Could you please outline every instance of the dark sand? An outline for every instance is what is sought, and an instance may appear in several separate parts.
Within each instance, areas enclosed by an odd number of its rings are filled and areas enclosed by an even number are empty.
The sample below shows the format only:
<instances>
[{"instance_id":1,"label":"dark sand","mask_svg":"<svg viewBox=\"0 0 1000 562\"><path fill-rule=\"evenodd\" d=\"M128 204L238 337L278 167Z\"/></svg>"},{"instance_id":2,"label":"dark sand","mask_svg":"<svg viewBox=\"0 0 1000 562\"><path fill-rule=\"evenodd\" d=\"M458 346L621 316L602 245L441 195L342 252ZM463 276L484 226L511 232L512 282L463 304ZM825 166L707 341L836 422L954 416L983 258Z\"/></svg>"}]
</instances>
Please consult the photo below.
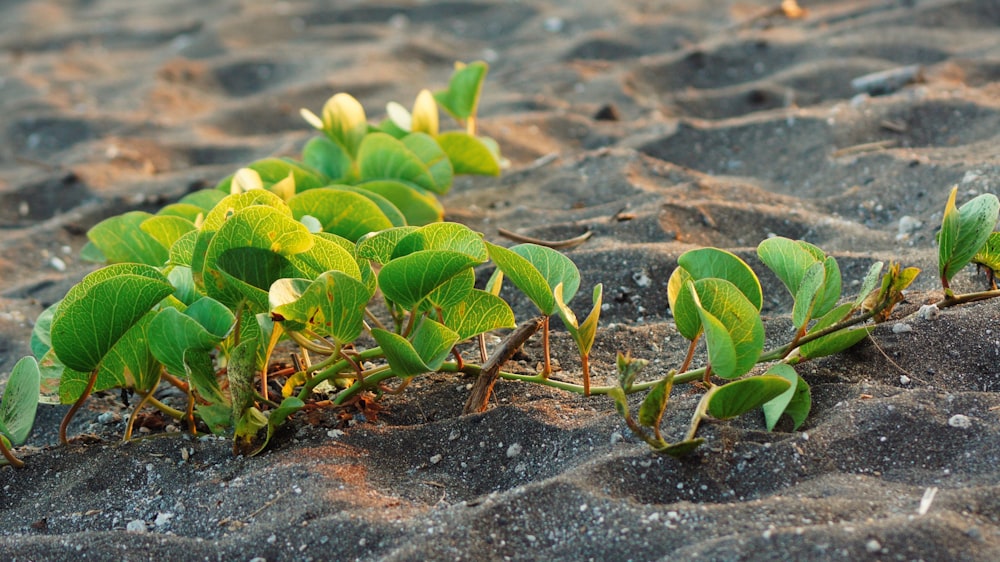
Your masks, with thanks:
<instances>
[{"instance_id":1,"label":"dark sand","mask_svg":"<svg viewBox=\"0 0 1000 562\"><path fill-rule=\"evenodd\" d=\"M746 258L762 275L769 342L788 338L790 297L753 257L756 243L772 234L808 240L839 257L848 295L874 260L898 260L925 270L894 317L853 350L799 369L813 387L813 413L799 432L765 432L760 414L701 428L708 445L681 461L656 456L631 436L606 397L583 398L544 388L500 381L492 409L481 415L460 416L471 381L446 374L423 377L402 395L385 399L377 419L341 429L335 413L299 417L268 452L252 459L232 457L230 441L165 435L121 444L122 422L98 423L126 412L115 394L90 398L73 431L98 437L52 447L62 407L43 406L28 446L18 449L28 467L0 469L0 559L9 560L530 560L999 560L1000 548L1000 302L948 309L932 322L912 316L918 305L938 298L934 236L950 188L959 185L959 202L1000 187L1000 4L993 0L802 0L809 16L793 21L775 12L778 1L385 2L7 1L0 3L0 381L27 352L32 320L92 268L77 258L86 229L108 216L135 209L153 210L262 156L296 154L310 134L298 108L318 109L337 90L354 94L376 118L390 99L408 105L421 87L444 85L454 60L488 59L492 65L481 111L483 132L496 138L512 164L501 179L462 179L445 201L449 216L499 240L497 226L548 240L594 232L589 242L569 253L582 271L585 288L602 281L607 304L593 359L597 381L613 376L614 353L627 350L651 361L644 377L651 380L679 364L686 348L667 311L665 286L678 254L712 244ZM920 64L920 78L879 97L860 94L850 84L857 76ZM698 396L691 388L677 388L665 420L667 439L681 438ZM555 333L560 378L579 380L579 366L566 333ZM971 267L955 281L961 291L983 288ZM540 344L532 341L519 361L529 369L540 357ZM528 301L510 292L519 320L532 314Z\"/></svg>"}]
</instances>

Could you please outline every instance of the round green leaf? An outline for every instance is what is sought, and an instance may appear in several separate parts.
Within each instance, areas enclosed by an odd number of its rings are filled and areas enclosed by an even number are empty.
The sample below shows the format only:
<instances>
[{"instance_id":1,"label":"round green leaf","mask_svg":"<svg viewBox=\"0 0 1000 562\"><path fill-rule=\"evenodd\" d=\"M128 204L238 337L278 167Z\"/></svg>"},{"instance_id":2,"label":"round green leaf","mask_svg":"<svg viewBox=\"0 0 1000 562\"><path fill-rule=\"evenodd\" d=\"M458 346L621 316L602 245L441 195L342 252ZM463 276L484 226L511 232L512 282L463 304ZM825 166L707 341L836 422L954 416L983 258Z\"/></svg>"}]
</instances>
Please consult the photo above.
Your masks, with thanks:
<instances>
[{"instance_id":1,"label":"round green leaf","mask_svg":"<svg viewBox=\"0 0 1000 562\"><path fill-rule=\"evenodd\" d=\"M714 417L721 420L733 418L763 405L791 388L792 384L784 378L774 375L760 375L732 382L712 389L713 393L709 401L708 412Z\"/></svg>"},{"instance_id":2,"label":"round green leaf","mask_svg":"<svg viewBox=\"0 0 1000 562\"><path fill-rule=\"evenodd\" d=\"M414 331L409 340L397 334L376 328L372 330L372 335L380 346L394 374L401 377L408 377L435 371L441 366L453 347L459 340L459 335L440 323L424 318Z\"/></svg>"},{"instance_id":3,"label":"round green leaf","mask_svg":"<svg viewBox=\"0 0 1000 562\"><path fill-rule=\"evenodd\" d=\"M342 146L324 136L317 136L307 142L302 152L302 158L305 163L333 180L348 180L352 174L353 161L349 155Z\"/></svg>"},{"instance_id":4,"label":"round green leaf","mask_svg":"<svg viewBox=\"0 0 1000 562\"><path fill-rule=\"evenodd\" d=\"M694 277L683 267L676 267L668 280L668 301L678 332L685 338L692 341L701 334L702 329L701 320L692 294L687 281L693 281Z\"/></svg>"},{"instance_id":5,"label":"round green leaf","mask_svg":"<svg viewBox=\"0 0 1000 562\"><path fill-rule=\"evenodd\" d=\"M33 357L23 357L15 365L8 379L0 405L0 427L5 435L15 447L25 442L33 425L38 404L40 387L40 373L38 364Z\"/></svg>"},{"instance_id":6,"label":"round green leaf","mask_svg":"<svg viewBox=\"0 0 1000 562\"><path fill-rule=\"evenodd\" d=\"M442 194L447 193L452 184L454 173L453 166L448 154L442 148L434 138L424 133L417 132L408 135L401 139L402 143L426 165L433 181L433 186L427 188L436 193Z\"/></svg>"},{"instance_id":7,"label":"round green leaf","mask_svg":"<svg viewBox=\"0 0 1000 562\"><path fill-rule=\"evenodd\" d=\"M574 297L580 285L580 276L576 265L568 258L557 251L550 248L533 244L522 244L514 246L509 249L487 243L490 256L497 266L535 305L546 316L556 313L556 306L553 291L557 285L563 284L563 295L567 304Z\"/></svg>"},{"instance_id":8,"label":"round green leaf","mask_svg":"<svg viewBox=\"0 0 1000 562\"><path fill-rule=\"evenodd\" d=\"M462 301L442 309L442 315L445 326L456 332L461 341L483 333L502 328L515 328L515 317L509 305L501 298L481 290L473 289Z\"/></svg>"},{"instance_id":9,"label":"round green leaf","mask_svg":"<svg viewBox=\"0 0 1000 562\"><path fill-rule=\"evenodd\" d=\"M374 232L367 235L358 240L356 254L362 258L370 260L382 265L388 263L392 258L395 247L401 239L402 239L419 228L415 226L404 226L384 230L380 232Z\"/></svg>"},{"instance_id":10,"label":"round green leaf","mask_svg":"<svg viewBox=\"0 0 1000 562\"><path fill-rule=\"evenodd\" d=\"M331 188L321 188L302 192L292 198L287 202L296 220L300 220L304 215L310 215L319 220L325 232L333 233L353 241L368 233L394 227L393 223L372 199L356 192Z\"/></svg>"},{"instance_id":11,"label":"round green leaf","mask_svg":"<svg viewBox=\"0 0 1000 562\"><path fill-rule=\"evenodd\" d=\"M450 131L441 134L437 138L438 143L447 155L456 174L467 174L493 176L499 176L501 172L500 162L496 155L482 139L463 132Z\"/></svg>"},{"instance_id":12,"label":"round green leaf","mask_svg":"<svg viewBox=\"0 0 1000 562\"><path fill-rule=\"evenodd\" d=\"M438 287L459 273L477 264L477 260L463 253L445 250L423 250L392 260L383 266L378 276L379 286L386 298L406 308L412 308Z\"/></svg>"},{"instance_id":13,"label":"round green leaf","mask_svg":"<svg viewBox=\"0 0 1000 562\"><path fill-rule=\"evenodd\" d=\"M266 158L252 163L245 167L257 172L265 190L284 181L291 176L294 186L295 192L300 192L310 189L321 187L329 182L328 178L314 170L310 169L298 162L281 158ZM219 182L215 189L225 193L230 192L234 176L230 175Z\"/></svg>"},{"instance_id":14,"label":"round green leaf","mask_svg":"<svg viewBox=\"0 0 1000 562\"><path fill-rule=\"evenodd\" d=\"M761 285L755 273L744 261L734 254L717 248L702 248L694 250L687 251L678 258L678 265L688 272L692 279L717 278L728 280L736 286L759 311L762 307L763 301Z\"/></svg>"},{"instance_id":15,"label":"round green leaf","mask_svg":"<svg viewBox=\"0 0 1000 562\"><path fill-rule=\"evenodd\" d=\"M116 264L91 273L69 291L53 318L51 333L52 345L61 362L70 368L88 373L98 366L117 341L157 303L173 292L174 288L155 267L137 264Z\"/></svg>"},{"instance_id":16,"label":"round green leaf","mask_svg":"<svg viewBox=\"0 0 1000 562\"><path fill-rule=\"evenodd\" d=\"M355 278L338 271L330 271L321 275L306 288L299 298L291 302L272 308L271 316L274 321L291 321L307 326L320 335L329 335L341 345L351 342L359 336L363 329L364 311L372 295L364 284ZM272 288L272 296L288 280L278 280Z\"/></svg>"},{"instance_id":17,"label":"round green leaf","mask_svg":"<svg viewBox=\"0 0 1000 562\"><path fill-rule=\"evenodd\" d=\"M394 180L378 180L376 181L368 181L358 185L359 188L365 189L380 195L392 203L402 213L406 220L406 224L418 226L442 221L444 211L442 205L430 192L409 184Z\"/></svg>"},{"instance_id":18,"label":"round green leaf","mask_svg":"<svg viewBox=\"0 0 1000 562\"><path fill-rule=\"evenodd\" d=\"M813 359L837 353L855 345L867 336L873 327L862 327L860 328L847 328L822 337L800 346L799 353L802 359ZM831 311L817 321L808 333L815 333L834 325L847 317L853 307L851 303L845 303Z\"/></svg>"},{"instance_id":19,"label":"round green leaf","mask_svg":"<svg viewBox=\"0 0 1000 562\"><path fill-rule=\"evenodd\" d=\"M994 194L982 194L969 201L956 210L955 203L957 187L952 190L947 203L942 228L939 234L939 272L942 279L949 281L960 270L967 265L986 243L996 225L1000 211L1000 201Z\"/></svg>"},{"instance_id":20,"label":"round green leaf","mask_svg":"<svg viewBox=\"0 0 1000 562\"><path fill-rule=\"evenodd\" d=\"M806 419L811 408L811 394L809 385L799 376L791 366L783 363L778 363L769 368L766 374L779 376L789 382L789 389L763 405L763 409L768 431L772 431L782 414L788 414L794 422L793 430L798 428Z\"/></svg>"},{"instance_id":21,"label":"round green leaf","mask_svg":"<svg viewBox=\"0 0 1000 562\"><path fill-rule=\"evenodd\" d=\"M357 154L361 180L366 182L376 180L395 180L411 184L433 192L437 187L433 176L424 161L402 142L385 133L377 132L366 135Z\"/></svg>"},{"instance_id":22,"label":"round green leaf","mask_svg":"<svg viewBox=\"0 0 1000 562\"><path fill-rule=\"evenodd\" d=\"M726 280L710 278L695 281L688 285L693 285L700 314L704 326L711 365L714 373L723 378L733 378L746 373L755 365L763 349L764 339L764 330L758 310L735 285Z\"/></svg>"},{"instance_id":23,"label":"round green leaf","mask_svg":"<svg viewBox=\"0 0 1000 562\"><path fill-rule=\"evenodd\" d=\"M90 229L87 234L88 238L104 256L107 263L141 263L158 267L164 265L167 260L169 247L162 244L155 238L142 230L141 224L153 216L147 212L132 211L102 221Z\"/></svg>"},{"instance_id":24,"label":"round green leaf","mask_svg":"<svg viewBox=\"0 0 1000 562\"><path fill-rule=\"evenodd\" d=\"M464 253L483 263L489 259L489 254L482 235L459 223L445 222L431 224L421 227L398 240L391 254L392 259L421 250L449 250Z\"/></svg>"}]
</instances>

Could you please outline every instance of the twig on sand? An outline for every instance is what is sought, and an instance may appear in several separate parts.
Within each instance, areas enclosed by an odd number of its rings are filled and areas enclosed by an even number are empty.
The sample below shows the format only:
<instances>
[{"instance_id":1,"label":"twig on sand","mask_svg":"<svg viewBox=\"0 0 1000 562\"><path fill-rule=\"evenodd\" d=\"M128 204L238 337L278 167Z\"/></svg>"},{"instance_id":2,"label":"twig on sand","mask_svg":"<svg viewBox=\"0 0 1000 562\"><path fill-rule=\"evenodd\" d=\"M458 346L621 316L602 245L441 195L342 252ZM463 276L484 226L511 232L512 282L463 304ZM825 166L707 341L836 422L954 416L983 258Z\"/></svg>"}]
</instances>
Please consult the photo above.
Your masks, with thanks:
<instances>
[{"instance_id":1,"label":"twig on sand","mask_svg":"<svg viewBox=\"0 0 1000 562\"><path fill-rule=\"evenodd\" d=\"M498 234L515 242L524 243L531 243L556 249L568 249L579 245L586 241L593 235L593 231L588 231L578 236L571 238L557 241L540 239L518 234L503 228L498 228Z\"/></svg>"},{"instance_id":2,"label":"twig on sand","mask_svg":"<svg viewBox=\"0 0 1000 562\"><path fill-rule=\"evenodd\" d=\"M485 411L494 385L504 364L513 357L516 352L542 325L543 317L537 317L523 323L505 338L489 359L482 367L474 384L463 410L463 414L477 413Z\"/></svg>"},{"instance_id":3,"label":"twig on sand","mask_svg":"<svg viewBox=\"0 0 1000 562\"><path fill-rule=\"evenodd\" d=\"M833 154L834 158L850 155L867 152L877 151L894 147L897 143L897 141L893 139L887 139L885 140L877 141L850 146L836 150Z\"/></svg>"}]
</instances>

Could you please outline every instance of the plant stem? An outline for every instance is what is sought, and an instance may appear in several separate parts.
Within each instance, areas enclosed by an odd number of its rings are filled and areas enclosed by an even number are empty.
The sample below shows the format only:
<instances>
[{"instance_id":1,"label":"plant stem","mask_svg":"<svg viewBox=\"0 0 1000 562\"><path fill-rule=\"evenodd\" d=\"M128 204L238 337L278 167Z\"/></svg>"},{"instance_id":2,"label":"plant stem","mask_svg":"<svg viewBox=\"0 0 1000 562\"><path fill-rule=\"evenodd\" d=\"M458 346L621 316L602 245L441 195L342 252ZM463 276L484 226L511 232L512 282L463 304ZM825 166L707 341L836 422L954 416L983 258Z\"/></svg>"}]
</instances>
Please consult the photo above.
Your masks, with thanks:
<instances>
[{"instance_id":1,"label":"plant stem","mask_svg":"<svg viewBox=\"0 0 1000 562\"><path fill-rule=\"evenodd\" d=\"M962 294L958 295L948 294L940 301L934 304L939 308L946 308L948 307L1000 297L1000 290L986 291Z\"/></svg>"},{"instance_id":2,"label":"plant stem","mask_svg":"<svg viewBox=\"0 0 1000 562\"><path fill-rule=\"evenodd\" d=\"M329 356L336 354L336 349L328 345L321 345L309 339L304 335L299 332L291 331L287 334L294 340L296 344L303 348L316 353Z\"/></svg>"},{"instance_id":3,"label":"plant stem","mask_svg":"<svg viewBox=\"0 0 1000 562\"><path fill-rule=\"evenodd\" d=\"M152 398L152 392L144 393L139 392L141 398L134 408L132 413L129 417L124 434L123 435L122 441L126 442L130 440L134 425L134 422L138 414L149 399ZM159 383L159 377L156 382L152 386L152 388L156 388Z\"/></svg>"},{"instance_id":4,"label":"plant stem","mask_svg":"<svg viewBox=\"0 0 1000 562\"><path fill-rule=\"evenodd\" d=\"M689 441L694 439L700 422L706 417L706 414L710 400L716 389L721 388L717 386L712 386L702 397L692 416L691 423L687 436L685 437L685 441Z\"/></svg>"},{"instance_id":5,"label":"plant stem","mask_svg":"<svg viewBox=\"0 0 1000 562\"><path fill-rule=\"evenodd\" d=\"M352 363L344 359L340 359L327 366L323 366L323 371L308 380L298 394L298 398L305 401L316 386L341 372L346 368L350 367ZM382 351L380 347L375 347L358 353L354 360L358 363L371 359L379 357L383 355ZM338 400L342 394L346 394L359 383L356 383L338 395ZM366 384L369 376L368 374L365 378Z\"/></svg>"},{"instance_id":6,"label":"plant stem","mask_svg":"<svg viewBox=\"0 0 1000 562\"><path fill-rule=\"evenodd\" d=\"M98 371L96 367L91 373L88 383L83 392L63 418L59 428L59 434L60 442L64 445L68 445L67 430L70 422L84 402L89 396L96 382L97 374Z\"/></svg>"},{"instance_id":7,"label":"plant stem","mask_svg":"<svg viewBox=\"0 0 1000 562\"><path fill-rule=\"evenodd\" d=\"M136 391L142 398L145 401L151 406L171 418L179 421L185 418L184 412L173 408L163 403L154 397L151 392L147 394L137 391Z\"/></svg>"},{"instance_id":8,"label":"plant stem","mask_svg":"<svg viewBox=\"0 0 1000 562\"><path fill-rule=\"evenodd\" d=\"M700 333L695 338L691 340L688 349L687 354L681 366L678 370L680 372L685 372L689 367L693 359L696 349L697 343L700 338Z\"/></svg>"},{"instance_id":9,"label":"plant stem","mask_svg":"<svg viewBox=\"0 0 1000 562\"><path fill-rule=\"evenodd\" d=\"M378 386L380 382L396 376L389 366L387 365L372 370L349 387L338 393L332 402L335 405L343 404L346 400L352 397L361 391Z\"/></svg>"},{"instance_id":10,"label":"plant stem","mask_svg":"<svg viewBox=\"0 0 1000 562\"><path fill-rule=\"evenodd\" d=\"M544 365L542 373L543 377L548 377L552 372L550 354L549 323L549 317L545 316L542 321L543 339L543 345Z\"/></svg>"},{"instance_id":11,"label":"plant stem","mask_svg":"<svg viewBox=\"0 0 1000 562\"><path fill-rule=\"evenodd\" d=\"M6 440L0 435L0 452L7 461L11 465L16 468L21 468L24 466L24 462L15 456L10 449L7 448L6 444Z\"/></svg>"},{"instance_id":12,"label":"plant stem","mask_svg":"<svg viewBox=\"0 0 1000 562\"><path fill-rule=\"evenodd\" d=\"M581 356L581 365L583 377L583 392L584 396L590 396L590 379L589 358L589 354L583 353Z\"/></svg>"}]
</instances>

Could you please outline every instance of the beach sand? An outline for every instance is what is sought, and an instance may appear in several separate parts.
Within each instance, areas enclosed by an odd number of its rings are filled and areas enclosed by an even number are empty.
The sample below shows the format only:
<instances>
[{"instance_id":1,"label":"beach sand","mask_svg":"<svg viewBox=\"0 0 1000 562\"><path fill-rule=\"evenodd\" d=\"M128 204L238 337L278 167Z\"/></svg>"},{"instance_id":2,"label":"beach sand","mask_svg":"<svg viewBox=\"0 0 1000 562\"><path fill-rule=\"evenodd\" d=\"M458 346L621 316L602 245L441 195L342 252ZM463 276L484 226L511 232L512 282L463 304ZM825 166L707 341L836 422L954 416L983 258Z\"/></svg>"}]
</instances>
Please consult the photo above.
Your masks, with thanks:
<instances>
[{"instance_id":1,"label":"beach sand","mask_svg":"<svg viewBox=\"0 0 1000 562\"><path fill-rule=\"evenodd\" d=\"M510 165L501 178L462 178L444 199L446 215L506 244L497 228L552 241L592 232L592 239L568 252L583 274L579 313L593 284L603 283L606 304L591 367L598 384L612 378L618 350L651 360L641 378L651 381L682 362L686 349L667 308L666 283L680 253L703 245L724 248L746 259L761 276L768 343L788 341L792 298L755 257L756 244L773 234L808 240L838 258L849 297L873 261L898 261L924 270L893 317L852 350L798 368L812 387L813 411L799 431L766 432L760 412L700 428L707 444L682 460L654 455L631 434L606 397L585 398L544 387L500 381L486 413L461 416L471 379L447 374L426 375L350 422L331 411L300 414L265 453L253 458L232 457L232 442L164 434L149 415L150 437L121 444L124 409L116 392L91 397L71 431L86 436L66 447L53 444L63 407L42 406L20 470L0 468L0 559L18 560L999 560L1000 542L1000 302L946 308L934 321L915 317L917 306L940 299L935 236L950 189L957 184L959 202L1000 189L1000 4L993 0L801 0L806 17L789 19L772 0L385 2L105 0L74 2L6 0L0 9L0 380L28 352L32 320L94 267L77 258L89 226L126 210L154 210L267 155L297 155L311 133L298 108L317 110L334 92L351 92L377 120L390 100L408 106L422 87L444 87L455 60L487 60L491 65L480 112L481 132L497 139ZM700 393L686 386L675 390L663 424L667 440L681 440ZM554 336L559 379L580 381L580 364L569 336L558 328ZM541 344L533 339L511 367L531 370L541 358ZM954 281L959 291L983 290L986 281L970 267ZM519 322L534 313L525 297L509 292ZM897 81L851 85L858 77L891 70Z\"/></svg>"}]
</instances>

